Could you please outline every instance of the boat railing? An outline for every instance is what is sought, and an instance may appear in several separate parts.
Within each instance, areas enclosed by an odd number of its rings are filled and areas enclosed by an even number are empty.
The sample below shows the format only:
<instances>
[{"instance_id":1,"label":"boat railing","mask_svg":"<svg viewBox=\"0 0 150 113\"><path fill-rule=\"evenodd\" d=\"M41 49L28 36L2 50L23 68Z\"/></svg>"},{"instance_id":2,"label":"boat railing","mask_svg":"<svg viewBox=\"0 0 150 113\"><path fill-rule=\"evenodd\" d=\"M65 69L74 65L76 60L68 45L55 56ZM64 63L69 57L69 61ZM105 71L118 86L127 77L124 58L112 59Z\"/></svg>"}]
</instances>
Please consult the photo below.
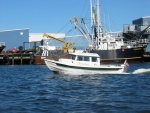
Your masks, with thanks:
<instances>
[{"instance_id":1,"label":"boat railing","mask_svg":"<svg viewBox=\"0 0 150 113\"><path fill-rule=\"evenodd\" d=\"M0 46L5 46L5 42L0 42Z\"/></svg>"},{"instance_id":2,"label":"boat railing","mask_svg":"<svg viewBox=\"0 0 150 113\"><path fill-rule=\"evenodd\" d=\"M149 43L149 40L147 39L138 39L140 40L136 40L124 41L124 46L128 47L126 46L135 47L142 47L148 44L146 43Z\"/></svg>"}]
</instances>

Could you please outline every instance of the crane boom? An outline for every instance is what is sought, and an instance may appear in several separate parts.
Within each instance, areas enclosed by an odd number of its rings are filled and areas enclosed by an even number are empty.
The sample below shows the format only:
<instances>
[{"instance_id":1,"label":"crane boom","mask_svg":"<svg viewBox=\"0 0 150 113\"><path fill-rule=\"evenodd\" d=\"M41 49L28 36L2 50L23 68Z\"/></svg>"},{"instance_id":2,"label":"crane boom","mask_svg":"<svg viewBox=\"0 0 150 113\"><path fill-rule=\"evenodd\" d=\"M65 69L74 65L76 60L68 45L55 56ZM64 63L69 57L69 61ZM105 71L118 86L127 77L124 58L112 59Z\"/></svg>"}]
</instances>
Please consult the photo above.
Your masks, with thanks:
<instances>
[{"instance_id":1,"label":"crane boom","mask_svg":"<svg viewBox=\"0 0 150 113\"><path fill-rule=\"evenodd\" d=\"M68 50L73 50L74 53L75 49L76 48L69 48L69 47L74 45L74 43L69 43L54 37L45 33L44 32L43 37L45 37L50 38L55 40L64 44L64 47L61 49L65 52L68 52Z\"/></svg>"}]
</instances>

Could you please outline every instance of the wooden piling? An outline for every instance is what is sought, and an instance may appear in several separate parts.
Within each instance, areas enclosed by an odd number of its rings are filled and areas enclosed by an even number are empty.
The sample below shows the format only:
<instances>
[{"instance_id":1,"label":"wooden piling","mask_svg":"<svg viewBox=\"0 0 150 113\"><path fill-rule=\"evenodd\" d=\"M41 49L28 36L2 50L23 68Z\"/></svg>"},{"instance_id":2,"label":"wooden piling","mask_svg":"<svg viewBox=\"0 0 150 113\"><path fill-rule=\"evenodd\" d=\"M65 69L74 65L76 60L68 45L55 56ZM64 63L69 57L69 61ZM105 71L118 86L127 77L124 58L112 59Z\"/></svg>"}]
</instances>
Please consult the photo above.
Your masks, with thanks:
<instances>
[{"instance_id":1,"label":"wooden piling","mask_svg":"<svg viewBox=\"0 0 150 113\"><path fill-rule=\"evenodd\" d=\"M20 59L21 57L21 66L23 64L22 53Z\"/></svg>"}]
</instances>

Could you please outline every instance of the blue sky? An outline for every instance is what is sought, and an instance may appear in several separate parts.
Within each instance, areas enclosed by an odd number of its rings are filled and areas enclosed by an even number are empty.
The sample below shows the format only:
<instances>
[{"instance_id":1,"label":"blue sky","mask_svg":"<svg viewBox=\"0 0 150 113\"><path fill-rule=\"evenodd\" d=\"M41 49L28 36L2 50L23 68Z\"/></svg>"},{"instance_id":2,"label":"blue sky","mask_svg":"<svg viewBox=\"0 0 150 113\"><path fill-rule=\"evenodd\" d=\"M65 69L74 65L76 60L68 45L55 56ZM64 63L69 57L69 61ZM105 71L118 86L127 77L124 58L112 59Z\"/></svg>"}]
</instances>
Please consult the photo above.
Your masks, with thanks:
<instances>
[{"instance_id":1,"label":"blue sky","mask_svg":"<svg viewBox=\"0 0 150 113\"><path fill-rule=\"evenodd\" d=\"M88 17L90 16L89 7L89 1L91 0L0 0L0 31L3 30L10 30L15 29L30 28L29 32L32 33L57 32L68 32L61 30L63 26L67 25L67 22L69 25L69 20L75 16L80 17L78 18L84 17ZM116 23L118 31L123 29L123 24L131 24L132 20L145 16L150 16L150 0L100 0L101 4L101 14L104 16L100 16L105 20L109 14L110 24L111 25ZM112 19L112 24L111 22Z\"/></svg>"}]
</instances>

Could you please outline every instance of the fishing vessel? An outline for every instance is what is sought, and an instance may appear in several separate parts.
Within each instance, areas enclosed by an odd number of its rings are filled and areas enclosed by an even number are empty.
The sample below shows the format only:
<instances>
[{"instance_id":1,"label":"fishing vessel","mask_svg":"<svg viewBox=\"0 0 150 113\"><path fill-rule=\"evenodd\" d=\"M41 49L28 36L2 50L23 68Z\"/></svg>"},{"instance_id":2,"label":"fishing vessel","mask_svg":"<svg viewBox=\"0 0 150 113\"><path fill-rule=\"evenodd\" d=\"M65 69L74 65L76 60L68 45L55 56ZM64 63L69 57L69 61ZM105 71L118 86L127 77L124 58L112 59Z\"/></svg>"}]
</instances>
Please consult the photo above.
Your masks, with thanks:
<instances>
[{"instance_id":1,"label":"fishing vessel","mask_svg":"<svg viewBox=\"0 0 150 113\"><path fill-rule=\"evenodd\" d=\"M125 73L126 69L126 61L124 64L116 65L111 64L109 65L102 65L100 62L100 56L96 53L82 53L74 52L76 53L71 53L69 58L61 58L57 61L55 60L51 60L47 58L44 59L45 62L48 68L52 71L58 73L56 72L61 73L66 73L70 72L73 73L75 72L79 74L81 73L104 74L121 74Z\"/></svg>"},{"instance_id":2,"label":"fishing vessel","mask_svg":"<svg viewBox=\"0 0 150 113\"><path fill-rule=\"evenodd\" d=\"M5 47L6 47L4 42L0 42L0 54L2 52Z\"/></svg>"},{"instance_id":3,"label":"fishing vessel","mask_svg":"<svg viewBox=\"0 0 150 113\"><path fill-rule=\"evenodd\" d=\"M145 51L149 42L148 37L150 37L150 30L149 32L150 26L148 25L145 26L141 25L126 25L125 28L126 30L123 32L106 32L105 29L101 23L100 14L100 4L99 0L90 0L91 18L91 27L89 28L88 28L84 19L83 17L81 20L76 17L75 18L70 20L71 22L80 33L87 39L89 43L89 47L85 50L91 53L97 53L100 57L101 55L101 62L105 63L116 62L122 62L126 59L128 59L129 62L142 62L143 60L143 54ZM90 32L90 29L92 28L92 32ZM134 27L134 31L133 29L130 29ZM144 28L142 29L138 30L140 29L138 28Z\"/></svg>"}]
</instances>

